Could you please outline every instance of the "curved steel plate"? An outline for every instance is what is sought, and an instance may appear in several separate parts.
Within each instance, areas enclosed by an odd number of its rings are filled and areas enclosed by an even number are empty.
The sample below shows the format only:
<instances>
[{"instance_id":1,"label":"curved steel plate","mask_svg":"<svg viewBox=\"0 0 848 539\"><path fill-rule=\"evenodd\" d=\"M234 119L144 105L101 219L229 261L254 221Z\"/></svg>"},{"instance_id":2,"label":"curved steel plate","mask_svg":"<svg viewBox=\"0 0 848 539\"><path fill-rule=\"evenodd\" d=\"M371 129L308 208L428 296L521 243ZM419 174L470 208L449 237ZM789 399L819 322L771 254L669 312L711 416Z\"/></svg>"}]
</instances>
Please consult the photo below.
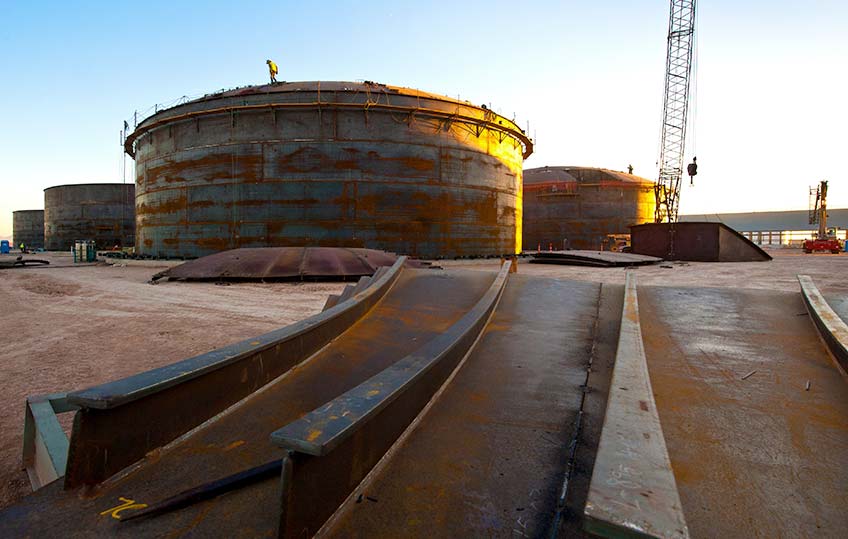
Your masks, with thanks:
<instances>
[{"instance_id":1,"label":"curved steel plate","mask_svg":"<svg viewBox=\"0 0 848 539\"><path fill-rule=\"evenodd\" d=\"M193 260L169 269L154 276L153 281L163 278L174 280L296 280L300 279L355 278L372 275L379 267L390 266L398 259L396 254L383 251L369 249L325 247L274 247L270 248L240 248L217 253Z\"/></svg>"}]
</instances>

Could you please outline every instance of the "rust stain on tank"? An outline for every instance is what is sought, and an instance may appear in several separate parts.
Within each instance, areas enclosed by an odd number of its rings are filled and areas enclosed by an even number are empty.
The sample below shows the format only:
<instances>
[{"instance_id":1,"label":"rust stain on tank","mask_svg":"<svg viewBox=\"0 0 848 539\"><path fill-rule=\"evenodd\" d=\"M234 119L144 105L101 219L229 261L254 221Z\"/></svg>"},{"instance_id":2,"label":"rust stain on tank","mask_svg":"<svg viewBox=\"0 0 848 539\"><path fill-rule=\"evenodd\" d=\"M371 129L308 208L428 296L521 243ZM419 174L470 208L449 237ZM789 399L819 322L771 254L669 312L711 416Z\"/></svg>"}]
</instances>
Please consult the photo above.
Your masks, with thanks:
<instances>
[{"instance_id":1,"label":"rust stain on tank","mask_svg":"<svg viewBox=\"0 0 848 539\"><path fill-rule=\"evenodd\" d=\"M317 204L321 202L319 199L311 198L291 198L289 199L279 199L265 200L247 199L235 201L230 201L219 203L225 207L255 207L269 205L307 206Z\"/></svg>"},{"instance_id":2,"label":"rust stain on tank","mask_svg":"<svg viewBox=\"0 0 848 539\"><path fill-rule=\"evenodd\" d=\"M293 172L297 173L316 172L323 170L331 166L332 160L322 152L315 148L306 146L298 150L287 155L280 156L277 160L277 164L278 170L285 172Z\"/></svg>"},{"instance_id":3,"label":"rust stain on tank","mask_svg":"<svg viewBox=\"0 0 848 539\"><path fill-rule=\"evenodd\" d=\"M157 178L167 183L186 182L190 177L193 181L198 178L208 182L224 179L229 179L233 177L233 167L239 167L239 177L249 181L254 181L259 177L254 171L261 168L262 162L261 155L245 154L211 153L205 157L178 161L169 160L164 164L147 168L147 176ZM140 185L146 183L140 175Z\"/></svg>"},{"instance_id":4,"label":"rust stain on tank","mask_svg":"<svg viewBox=\"0 0 848 539\"><path fill-rule=\"evenodd\" d=\"M317 81L242 89L218 94L158 112L142 122L132 136L130 153L137 160L139 223L142 252L168 256L200 256L229 248L291 245L360 246L428 257L510 254L521 244L521 163L533 146L514 122L479 107L442 96L376 84L320 82L321 106L311 108L319 99ZM393 107L390 111L362 101L368 94ZM252 110L225 111L260 105ZM177 187L182 193L168 192Z\"/></svg>"},{"instance_id":5,"label":"rust stain on tank","mask_svg":"<svg viewBox=\"0 0 848 539\"><path fill-rule=\"evenodd\" d=\"M195 244L200 247L213 249L216 251L221 251L226 250L230 248L230 243L228 238L206 237L208 238L201 238L194 241Z\"/></svg>"},{"instance_id":6,"label":"rust stain on tank","mask_svg":"<svg viewBox=\"0 0 848 539\"><path fill-rule=\"evenodd\" d=\"M184 194L177 199L168 199L155 205L150 205L144 202L138 203L136 207L136 214L140 216L147 215L153 215L165 213L175 213L186 209L186 197Z\"/></svg>"}]
</instances>

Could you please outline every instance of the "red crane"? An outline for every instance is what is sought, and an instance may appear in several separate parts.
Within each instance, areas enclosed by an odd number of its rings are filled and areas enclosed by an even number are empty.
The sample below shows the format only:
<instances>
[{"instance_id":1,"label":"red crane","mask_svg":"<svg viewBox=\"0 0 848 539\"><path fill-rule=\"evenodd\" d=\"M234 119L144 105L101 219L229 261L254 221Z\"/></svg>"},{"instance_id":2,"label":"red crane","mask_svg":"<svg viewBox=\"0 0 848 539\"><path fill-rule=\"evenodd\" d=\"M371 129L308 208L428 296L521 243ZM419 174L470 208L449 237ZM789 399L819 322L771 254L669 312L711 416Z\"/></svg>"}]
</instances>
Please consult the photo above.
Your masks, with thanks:
<instances>
[{"instance_id":1,"label":"red crane","mask_svg":"<svg viewBox=\"0 0 848 539\"><path fill-rule=\"evenodd\" d=\"M827 216L826 201L828 185L828 181L822 180L817 188L810 188L809 219L809 224L814 224L818 223L819 227L815 239L809 239L804 241L804 252L811 253L815 251L829 251L837 255L843 248L843 244L837 237L837 230L835 227L827 228Z\"/></svg>"}]
</instances>

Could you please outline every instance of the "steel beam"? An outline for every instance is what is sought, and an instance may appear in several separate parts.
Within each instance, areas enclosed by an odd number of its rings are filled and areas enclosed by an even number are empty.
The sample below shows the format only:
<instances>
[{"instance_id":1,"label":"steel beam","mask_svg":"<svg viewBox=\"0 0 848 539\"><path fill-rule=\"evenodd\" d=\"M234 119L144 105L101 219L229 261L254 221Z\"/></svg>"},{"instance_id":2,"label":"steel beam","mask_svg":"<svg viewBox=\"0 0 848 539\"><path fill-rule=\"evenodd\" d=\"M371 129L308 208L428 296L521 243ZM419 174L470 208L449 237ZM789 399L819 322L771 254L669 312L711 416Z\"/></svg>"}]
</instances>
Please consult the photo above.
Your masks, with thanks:
<instances>
[{"instance_id":1,"label":"steel beam","mask_svg":"<svg viewBox=\"0 0 848 539\"><path fill-rule=\"evenodd\" d=\"M584 514L584 528L591 533L604 537L685 538L689 535L654 399L642 339L635 276L628 272L626 280L625 297L618 346L604 422Z\"/></svg>"},{"instance_id":2,"label":"steel beam","mask_svg":"<svg viewBox=\"0 0 848 539\"><path fill-rule=\"evenodd\" d=\"M271 441L287 451L283 466L279 529L279 537L300 537L314 535L371 470L413 421L474 344L495 308L506 284L511 263L506 261L489 289L470 311L439 336L370 379L296 421L274 432Z\"/></svg>"},{"instance_id":3,"label":"steel beam","mask_svg":"<svg viewBox=\"0 0 848 539\"><path fill-rule=\"evenodd\" d=\"M270 333L164 367L74 393L67 396L70 402L81 407L75 418L65 479L65 489L99 483L141 458L150 451L171 441L249 395L306 359L344 331L368 312L393 285L407 259L400 256L392 268L370 287L347 301L305 320Z\"/></svg>"},{"instance_id":4,"label":"steel beam","mask_svg":"<svg viewBox=\"0 0 848 539\"><path fill-rule=\"evenodd\" d=\"M28 475L33 490L36 490L57 479L65 474L69 445L68 440L57 418L57 414L77 410L77 407L68 403L65 393L50 394L28 397L26 402L22 464Z\"/></svg>"},{"instance_id":5,"label":"steel beam","mask_svg":"<svg viewBox=\"0 0 848 539\"><path fill-rule=\"evenodd\" d=\"M835 359L838 367L844 376L848 371L848 326L842 318L835 312L824 298L810 276L804 275L797 276L800 285L805 305L822 339Z\"/></svg>"}]
</instances>

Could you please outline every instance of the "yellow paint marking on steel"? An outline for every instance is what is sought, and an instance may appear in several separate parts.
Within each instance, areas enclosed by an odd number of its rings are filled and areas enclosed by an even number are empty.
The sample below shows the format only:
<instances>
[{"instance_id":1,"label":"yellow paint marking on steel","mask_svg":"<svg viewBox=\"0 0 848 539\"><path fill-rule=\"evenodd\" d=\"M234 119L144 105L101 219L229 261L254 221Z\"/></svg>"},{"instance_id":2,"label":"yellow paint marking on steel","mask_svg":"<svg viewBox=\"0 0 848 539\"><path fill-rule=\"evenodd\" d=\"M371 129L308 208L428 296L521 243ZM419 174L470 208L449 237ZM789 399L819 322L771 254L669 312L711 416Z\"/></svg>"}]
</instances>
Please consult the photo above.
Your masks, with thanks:
<instances>
[{"instance_id":1,"label":"yellow paint marking on steel","mask_svg":"<svg viewBox=\"0 0 848 539\"><path fill-rule=\"evenodd\" d=\"M309 435L307 438L308 441L312 442L322 434L322 430L313 430Z\"/></svg>"},{"instance_id":2,"label":"yellow paint marking on steel","mask_svg":"<svg viewBox=\"0 0 848 539\"><path fill-rule=\"evenodd\" d=\"M378 390L371 390L365 395L368 397L372 397L380 394L380 391Z\"/></svg>"},{"instance_id":3,"label":"yellow paint marking on steel","mask_svg":"<svg viewBox=\"0 0 848 539\"><path fill-rule=\"evenodd\" d=\"M223 450L228 451L235 448L245 444L246 442L243 440L237 440L227 445Z\"/></svg>"},{"instance_id":4,"label":"yellow paint marking on steel","mask_svg":"<svg viewBox=\"0 0 848 539\"><path fill-rule=\"evenodd\" d=\"M98 514L102 516L109 515L113 518L120 520L120 513L129 509L143 509L148 507L148 505L143 503L138 503L134 500L122 497L117 498L122 502L124 502L119 505L101 512Z\"/></svg>"}]
</instances>

